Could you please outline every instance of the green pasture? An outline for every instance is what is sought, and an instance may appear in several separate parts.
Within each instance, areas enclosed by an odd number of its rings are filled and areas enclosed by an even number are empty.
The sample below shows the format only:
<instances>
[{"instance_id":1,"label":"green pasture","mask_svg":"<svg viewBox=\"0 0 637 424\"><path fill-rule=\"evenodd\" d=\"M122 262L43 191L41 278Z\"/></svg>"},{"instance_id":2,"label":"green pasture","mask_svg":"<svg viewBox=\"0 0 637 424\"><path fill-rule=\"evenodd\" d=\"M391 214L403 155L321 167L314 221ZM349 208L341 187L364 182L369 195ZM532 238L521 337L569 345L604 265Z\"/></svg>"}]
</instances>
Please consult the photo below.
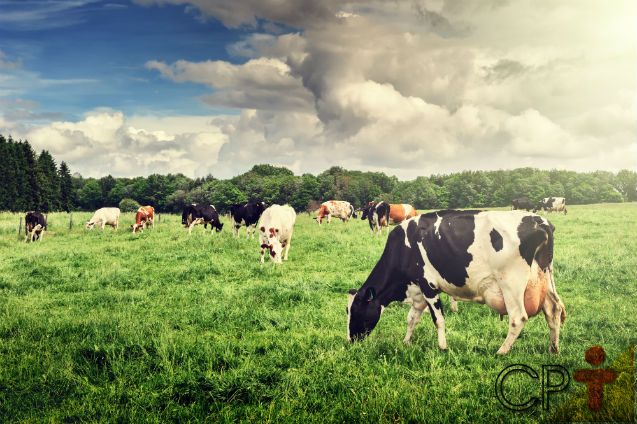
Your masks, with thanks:
<instances>
[{"instance_id":1,"label":"green pasture","mask_svg":"<svg viewBox=\"0 0 637 424\"><path fill-rule=\"evenodd\" d=\"M486 306L460 302L458 314L450 310L448 298L443 295L449 351L438 350L435 326L424 315L409 346L403 346L408 305L396 303L387 308L377 328L363 343L346 343L346 292L361 285L382 253L386 237L371 235L367 223L358 219L345 224L338 220L320 227L306 214L298 214L287 262L261 264L257 238L248 240L242 227L240 240L232 239L227 217L222 233L202 234L198 225L189 237L178 216L163 214L156 228L134 236L130 230L134 214L122 214L120 229L83 230L90 213L73 213L74 228L69 231L69 214L49 214L49 229L42 242L26 243L17 233L20 214L0 213L0 422L176 422L318 422L442 422L455 423L547 421L585 387L573 379L574 370L590 367L583 355L592 344L605 348L608 367L635 343L637 324L637 206L632 203L568 206L568 215L549 216L555 227L555 273L558 292L566 307L567 319L561 330L561 355L548 355L549 331L542 315L530 319L508 356L495 355L507 332L508 323ZM552 395L548 411L539 405L520 413L503 408L495 396L495 379L507 365L526 364L541 374L542 364L558 364L571 372L569 389ZM518 374L507 381L506 392L510 401L521 403L532 397L541 397L541 382ZM634 404L620 401L613 407L632 413ZM634 375L623 379L634 385Z\"/></svg>"}]
</instances>

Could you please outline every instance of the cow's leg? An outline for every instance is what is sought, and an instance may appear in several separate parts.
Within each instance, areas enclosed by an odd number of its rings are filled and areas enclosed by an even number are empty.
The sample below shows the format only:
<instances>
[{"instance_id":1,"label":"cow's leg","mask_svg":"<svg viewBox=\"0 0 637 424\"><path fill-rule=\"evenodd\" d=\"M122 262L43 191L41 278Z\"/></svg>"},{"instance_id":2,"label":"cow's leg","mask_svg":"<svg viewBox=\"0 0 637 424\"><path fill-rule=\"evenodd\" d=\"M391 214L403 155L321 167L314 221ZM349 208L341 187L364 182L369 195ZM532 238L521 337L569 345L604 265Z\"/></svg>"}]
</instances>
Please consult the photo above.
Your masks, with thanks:
<instances>
[{"instance_id":1,"label":"cow's leg","mask_svg":"<svg viewBox=\"0 0 637 424\"><path fill-rule=\"evenodd\" d=\"M424 311L426 307L426 303L422 304L418 304L418 307L413 303L411 307L407 317L407 332L403 341L405 344L409 344L414 330L419 322Z\"/></svg>"},{"instance_id":2,"label":"cow's leg","mask_svg":"<svg viewBox=\"0 0 637 424\"><path fill-rule=\"evenodd\" d=\"M434 324L437 328L438 336L438 342L439 348L443 350L447 349L447 346L445 330L445 321L442 304L439 297L438 293L432 290L427 290L427 293L423 292L425 295L425 300L429 309Z\"/></svg>"},{"instance_id":3,"label":"cow's leg","mask_svg":"<svg viewBox=\"0 0 637 424\"><path fill-rule=\"evenodd\" d=\"M524 295L526 284L520 284L520 277L524 279L528 278L528 267L525 273L517 270L507 270L508 274L514 276L500 280L500 285L506 310L509 317L509 328L507 336L504 342L497 352L499 354L507 354L518 337L524 326L528 318L524 304Z\"/></svg>"},{"instance_id":4,"label":"cow's leg","mask_svg":"<svg viewBox=\"0 0 637 424\"><path fill-rule=\"evenodd\" d=\"M196 220L194 220L190 223L189 227L189 231L188 232L190 236L191 234L192 228L197 224Z\"/></svg>"},{"instance_id":5,"label":"cow's leg","mask_svg":"<svg viewBox=\"0 0 637 424\"><path fill-rule=\"evenodd\" d=\"M566 315L565 307L558 295L555 289L552 266L551 264L549 271L549 289L547 292L543 306L543 310L547 324L550 330L550 338L549 353L559 354L559 338L560 324L565 323Z\"/></svg>"},{"instance_id":6,"label":"cow's leg","mask_svg":"<svg viewBox=\"0 0 637 424\"><path fill-rule=\"evenodd\" d=\"M43 238L44 230L42 230L39 234L39 241L41 242Z\"/></svg>"},{"instance_id":7,"label":"cow's leg","mask_svg":"<svg viewBox=\"0 0 637 424\"><path fill-rule=\"evenodd\" d=\"M250 237L250 225L247 225L246 223L246 239L249 239Z\"/></svg>"},{"instance_id":8,"label":"cow's leg","mask_svg":"<svg viewBox=\"0 0 637 424\"><path fill-rule=\"evenodd\" d=\"M450 306L453 311L458 312L458 307L457 302L453 296L449 295L450 302Z\"/></svg>"},{"instance_id":9,"label":"cow's leg","mask_svg":"<svg viewBox=\"0 0 637 424\"><path fill-rule=\"evenodd\" d=\"M264 254L265 250L262 246L261 251L261 257L260 262L263 263L264 263Z\"/></svg>"},{"instance_id":10,"label":"cow's leg","mask_svg":"<svg viewBox=\"0 0 637 424\"><path fill-rule=\"evenodd\" d=\"M292 232L291 232L286 243L285 250L284 258L282 259L287 260L288 258L288 251L290 247L290 243L292 236Z\"/></svg>"}]
</instances>

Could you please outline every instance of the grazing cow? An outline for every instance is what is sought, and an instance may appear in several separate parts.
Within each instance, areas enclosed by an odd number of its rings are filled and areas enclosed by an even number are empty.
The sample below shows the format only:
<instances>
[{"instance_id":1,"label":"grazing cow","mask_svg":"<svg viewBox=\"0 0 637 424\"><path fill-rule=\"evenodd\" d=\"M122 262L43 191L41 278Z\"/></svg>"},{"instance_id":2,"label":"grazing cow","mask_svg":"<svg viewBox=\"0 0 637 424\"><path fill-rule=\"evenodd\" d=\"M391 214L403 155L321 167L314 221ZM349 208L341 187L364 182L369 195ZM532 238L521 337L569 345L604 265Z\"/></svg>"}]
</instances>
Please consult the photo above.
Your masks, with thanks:
<instances>
[{"instance_id":1,"label":"grazing cow","mask_svg":"<svg viewBox=\"0 0 637 424\"><path fill-rule=\"evenodd\" d=\"M486 304L501 315L509 314L509 332L498 353L507 354L529 318L543 310L550 332L549 353L559 353L559 330L566 317L565 308L556 291L553 274L553 226L549 221L535 214L518 211L464 211L446 210L422 215L405 221L390 233L383 254L360 290L350 290L348 301L348 341L363 338L374 329L384 308L393 301L401 301L412 304L407 319L407 332L403 342L408 343L423 311L428 307L438 333L439 349L446 349L445 321L438 293L444 292L462 300Z\"/></svg>"},{"instance_id":2,"label":"grazing cow","mask_svg":"<svg viewBox=\"0 0 637 424\"><path fill-rule=\"evenodd\" d=\"M521 210L523 209L527 211L534 210L536 210L536 205L526 197L520 197L522 198L517 198L512 200L512 209L515 210Z\"/></svg>"},{"instance_id":3,"label":"grazing cow","mask_svg":"<svg viewBox=\"0 0 637 424\"><path fill-rule=\"evenodd\" d=\"M386 227L389 233L389 225L397 225L405 220L418 215L418 214L413 206L406 204L389 204L383 201L378 203L371 201L367 207L362 209L363 213L361 219L368 218L371 231L373 232L376 227L376 233L380 235L382 227Z\"/></svg>"},{"instance_id":4,"label":"grazing cow","mask_svg":"<svg viewBox=\"0 0 637 424\"><path fill-rule=\"evenodd\" d=\"M102 231L105 227L105 225L113 226L116 231L118 228L118 224L120 213L120 209L113 207L106 207L97 210L92 217L87 223L85 228L92 230L96 225L101 226Z\"/></svg>"},{"instance_id":5,"label":"grazing cow","mask_svg":"<svg viewBox=\"0 0 637 424\"><path fill-rule=\"evenodd\" d=\"M296 216L294 209L288 205L272 205L265 210L262 215L259 224L260 233L259 239L261 250L261 263L264 263L264 255L265 249L269 249L271 260L275 263L282 263L281 257L283 248L285 248L285 254L282 260L287 260L289 248Z\"/></svg>"},{"instance_id":6,"label":"grazing cow","mask_svg":"<svg viewBox=\"0 0 637 424\"><path fill-rule=\"evenodd\" d=\"M356 215L353 207L350 203L346 201L342 201L330 200L322 203L317 216L313 218L317 221L320 226L323 219L327 216L327 223L330 224L331 218L333 215L336 218L340 218L343 222L347 222L351 217L356 218Z\"/></svg>"},{"instance_id":7,"label":"grazing cow","mask_svg":"<svg viewBox=\"0 0 637 424\"><path fill-rule=\"evenodd\" d=\"M253 239L257 223L264 210L267 208L267 204L263 202L252 203L245 202L241 203L231 204L230 211L232 230L232 234L238 238L239 238L239 229L242 225L246 225L246 230L247 238L249 238L251 233Z\"/></svg>"},{"instance_id":8,"label":"grazing cow","mask_svg":"<svg viewBox=\"0 0 637 424\"><path fill-rule=\"evenodd\" d=\"M144 228L151 224L154 230L154 208L151 206L143 206L138 209L135 219L135 224L132 225L133 233L136 233L141 230L143 232Z\"/></svg>"},{"instance_id":9,"label":"grazing cow","mask_svg":"<svg viewBox=\"0 0 637 424\"><path fill-rule=\"evenodd\" d=\"M45 219L43 215L39 212L35 212L31 211L26 213L25 220L25 242L27 242L30 236L31 243L37 239L42 240L44 232L47 230L47 224Z\"/></svg>"},{"instance_id":10,"label":"grazing cow","mask_svg":"<svg viewBox=\"0 0 637 424\"><path fill-rule=\"evenodd\" d=\"M545 213L549 213L554 211L557 213L562 212L565 214L567 213L565 201L565 197L548 197L550 198L545 198L540 202L539 209L545 212Z\"/></svg>"},{"instance_id":11,"label":"grazing cow","mask_svg":"<svg viewBox=\"0 0 637 424\"><path fill-rule=\"evenodd\" d=\"M213 205L187 205L182 212L182 224L189 229L189 234L191 234L192 228L196 225L204 223L203 232L204 234L209 223L211 226L211 234L213 234L213 227L218 232L222 231L223 224L221 223L217 212Z\"/></svg>"}]
</instances>

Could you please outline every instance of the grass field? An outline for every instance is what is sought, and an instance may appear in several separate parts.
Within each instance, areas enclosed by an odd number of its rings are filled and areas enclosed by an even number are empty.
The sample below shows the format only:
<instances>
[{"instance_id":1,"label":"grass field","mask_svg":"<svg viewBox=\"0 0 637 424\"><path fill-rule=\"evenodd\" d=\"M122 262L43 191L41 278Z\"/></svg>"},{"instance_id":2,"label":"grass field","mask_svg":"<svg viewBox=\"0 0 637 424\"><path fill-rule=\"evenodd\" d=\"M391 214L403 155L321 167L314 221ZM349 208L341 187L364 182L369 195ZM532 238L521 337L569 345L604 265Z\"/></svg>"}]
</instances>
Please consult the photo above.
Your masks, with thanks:
<instances>
[{"instance_id":1,"label":"grass field","mask_svg":"<svg viewBox=\"0 0 637 424\"><path fill-rule=\"evenodd\" d=\"M346 292L361 285L381 255L387 235L372 236L365 221L318 226L305 214L298 215L287 263L261 265L257 239L232 239L228 219L222 233L202 235L198 225L189 237L178 216L162 214L162 222L155 229L134 236L129 230L134 214L123 214L119 231L83 230L90 213L73 213L74 229L68 230L68 214L49 214L49 231L41 242L27 244L17 234L18 215L0 213L0 422L356 422L535 422L548 420L557 408L583 389L572 377L574 370L588 367L583 354L591 345L602 344L610 364L634 344L637 325L637 208L635 203L569 206L567 216L550 216L555 228L555 269L557 289L569 314L561 330L560 356L546 354L549 342L548 328L542 315L530 319L508 357L495 355L506 335L508 323L484 305L460 302L458 314L450 310L447 296L441 297L445 307L448 351L438 350L436 332L430 318L424 315L409 346L403 346L408 306L397 302L388 307L374 332L362 343L346 344ZM541 373L542 364L559 364L571 372L569 389L553 395L548 412L538 406L521 413L506 410L495 397L495 378L507 365L523 363ZM539 382L521 376L508 382L508 397L514 402L541 396Z\"/></svg>"}]
</instances>

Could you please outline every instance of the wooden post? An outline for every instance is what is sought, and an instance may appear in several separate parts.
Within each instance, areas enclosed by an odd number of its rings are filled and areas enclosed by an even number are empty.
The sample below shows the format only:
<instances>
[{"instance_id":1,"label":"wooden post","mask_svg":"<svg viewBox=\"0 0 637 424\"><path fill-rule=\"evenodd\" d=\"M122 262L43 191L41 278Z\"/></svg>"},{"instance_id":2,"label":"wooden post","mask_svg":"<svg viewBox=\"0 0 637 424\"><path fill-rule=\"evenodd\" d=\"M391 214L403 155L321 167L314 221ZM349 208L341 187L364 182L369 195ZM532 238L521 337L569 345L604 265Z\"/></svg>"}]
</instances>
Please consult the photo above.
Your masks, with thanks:
<instances>
[{"instance_id":1,"label":"wooden post","mask_svg":"<svg viewBox=\"0 0 637 424\"><path fill-rule=\"evenodd\" d=\"M161 224L161 215L162 214L158 213L158 224Z\"/></svg>"},{"instance_id":2,"label":"wooden post","mask_svg":"<svg viewBox=\"0 0 637 424\"><path fill-rule=\"evenodd\" d=\"M70 216L69 230L72 230L73 220L73 216L71 211Z\"/></svg>"},{"instance_id":3,"label":"wooden post","mask_svg":"<svg viewBox=\"0 0 637 424\"><path fill-rule=\"evenodd\" d=\"M21 233L22 221L22 216L20 216L19 227L18 235L22 234Z\"/></svg>"}]
</instances>

